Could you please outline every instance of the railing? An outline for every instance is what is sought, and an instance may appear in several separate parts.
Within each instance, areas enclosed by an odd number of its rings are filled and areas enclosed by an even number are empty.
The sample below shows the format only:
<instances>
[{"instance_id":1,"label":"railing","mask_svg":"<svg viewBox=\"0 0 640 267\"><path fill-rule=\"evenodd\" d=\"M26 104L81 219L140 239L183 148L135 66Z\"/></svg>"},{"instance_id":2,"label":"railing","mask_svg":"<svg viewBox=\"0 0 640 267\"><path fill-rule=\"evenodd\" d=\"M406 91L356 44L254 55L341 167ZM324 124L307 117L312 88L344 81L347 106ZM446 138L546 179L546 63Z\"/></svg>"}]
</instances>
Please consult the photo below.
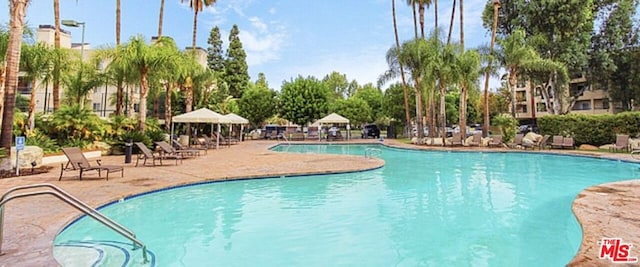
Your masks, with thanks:
<instances>
[{"instance_id":1,"label":"railing","mask_svg":"<svg viewBox=\"0 0 640 267\"><path fill-rule=\"evenodd\" d=\"M134 233L120 224L112 220L80 200L58 187L52 184L45 183L43 184L36 184L24 186L20 186L9 189L0 199L0 256L2 253L3 231L4 217L4 205L14 199L22 198L39 195L52 195L106 226L133 242L133 248L134 250L140 247L143 249L143 255L144 263L148 262L146 245L137 239ZM36 191L31 191L26 193L14 194L10 194L21 190L34 189L36 188L45 188L44 190Z\"/></svg>"},{"instance_id":2,"label":"railing","mask_svg":"<svg viewBox=\"0 0 640 267\"><path fill-rule=\"evenodd\" d=\"M286 136L286 133L284 132L280 134L279 137L280 137L288 144L286 145L290 145L290 143Z\"/></svg>"},{"instance_id":3,"label":"railing","mask_svg":"<svg viewBox=\"0 0 640 267\"><path fill-rule=\"evenodd\" d=\"M377 158L381 157L382 153L382 151L378 148L368 147L370 148L365 148L365 158L369 159L373 158Z\"/></svg>"}]
</instances>

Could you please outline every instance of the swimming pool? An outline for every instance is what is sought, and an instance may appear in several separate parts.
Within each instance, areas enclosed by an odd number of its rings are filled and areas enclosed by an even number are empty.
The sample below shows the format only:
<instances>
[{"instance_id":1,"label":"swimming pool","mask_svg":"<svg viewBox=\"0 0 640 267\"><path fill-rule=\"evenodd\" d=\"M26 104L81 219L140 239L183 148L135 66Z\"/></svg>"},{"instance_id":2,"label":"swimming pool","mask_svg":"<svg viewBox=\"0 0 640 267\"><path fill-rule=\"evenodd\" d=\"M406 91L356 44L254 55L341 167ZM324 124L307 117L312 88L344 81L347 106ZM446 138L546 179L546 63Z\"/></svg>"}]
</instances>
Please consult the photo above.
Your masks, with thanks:
<instances>
[{"instance_id":1,"label":"swimming pool","mask_svg":"<svg viewBox=\"0 0 640 267\"><path fill-rule=\"evenodd\" d=\"M434 152L397 149L373 145L382 150L385 168L356 173L218 182L177 188L139 196L105 207L101 211L134 231L150 249L158 266L423 266L557 266L566 264L575 254L581 242L581 230L571 211L571 204L578 192L591 185L637 177L640 173L636 164L591 158L527 153ZM116 254L121 253L112 242L127 242L108 229L84 217L63 231L55 240L54 256L61 262L83 252L73 245L96 244L89 255ZM363 155L367 145L293 145L274 147L276 151L300 153L331 153ZM135 256L126 256L104 257L118 263Z\"/></svg>"}]
</instances>

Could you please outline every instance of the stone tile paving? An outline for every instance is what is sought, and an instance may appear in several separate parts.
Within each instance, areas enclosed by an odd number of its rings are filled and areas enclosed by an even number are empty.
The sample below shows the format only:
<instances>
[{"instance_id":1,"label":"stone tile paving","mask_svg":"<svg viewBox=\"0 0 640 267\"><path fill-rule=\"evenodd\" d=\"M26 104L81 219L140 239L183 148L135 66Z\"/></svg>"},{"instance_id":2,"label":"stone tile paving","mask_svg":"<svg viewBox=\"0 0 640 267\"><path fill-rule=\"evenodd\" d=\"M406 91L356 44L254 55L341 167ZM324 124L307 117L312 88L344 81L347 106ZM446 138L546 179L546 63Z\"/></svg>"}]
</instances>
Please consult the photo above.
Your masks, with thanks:
<instances>
[{"instance_id":1,"label":"stone tile paving","mask_svg":"<svg viewBox=\"0 0 640 267\"><path fill-rule=\"evenodd\" d=\"M76 174L66 172L63 181L57 182L59 167L47 174L0 180L0 192L5 192L11 187L36 183L53 183L94 207L128 196L162 188L202 181L268 176L274 176L363 170L383 166L383 160L366 160L361 157L334 155L290 154L267 151L269 147L277 143L273 141L249 141L227 148L209 151L208 155L193 159L189 159L176 166L173 161L167 161L164 166L134 168L132 164L126 164L124 178L120 178L118 173L111 176L109 181L98 179L96 174L86 173L86 179L79 181ZM593 186L582 191L574 201L573 209L583 229L583 242L577 255L569 266L610 266L611 261L598 259L598 241L604 237L618 237L633 244L631 256L640 256L640 183L640 179ZM4 238L1 251L6 254L0 257L0 266L53 266L58 265L52 255L52 248L54 236L67 224L82 214L60 201L54 201L52 196L39 196L28 199L20 199L10 202L5 209ZM544 150L543 153L559 153L578 154L604 158L639 161L627 154L615 154L569 150ZM405 148L485 151L515 151L510 149L464 148L444 148L409 145L392 140L385 140L386 145ZM105 164L123 164L123 156L102 157Z\"/></svg>"}]
</instances>

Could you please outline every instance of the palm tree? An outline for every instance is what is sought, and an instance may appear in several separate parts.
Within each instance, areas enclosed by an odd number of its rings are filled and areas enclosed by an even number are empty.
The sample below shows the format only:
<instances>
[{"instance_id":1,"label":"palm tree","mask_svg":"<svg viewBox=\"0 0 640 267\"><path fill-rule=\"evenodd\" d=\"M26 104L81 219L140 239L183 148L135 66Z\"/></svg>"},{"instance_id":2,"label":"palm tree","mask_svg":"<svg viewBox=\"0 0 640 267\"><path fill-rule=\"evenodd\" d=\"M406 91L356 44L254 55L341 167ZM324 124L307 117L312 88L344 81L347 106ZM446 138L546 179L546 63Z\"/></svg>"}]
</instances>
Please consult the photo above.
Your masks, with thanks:
<instances>
[{"instance_id":1,"label":"palm tree","mask_svg":"<svg viewBox=\"0 0 640 267\"><path fill-rule=\"evenodd\" d=\"M461 51L464 51L464 25L463 0L459 0L459 4L460 22L460 45Z\"/></svg>"},{"instance_id":2,"label":"palm tree","mask_svg":"<svg viewBox=\"0 0 640 267\"><path fill-rule=\"evenodd\" d=\"M8 32L0 28L0 114L2 114L2 110L3 104L2 100L4 99L5 85L5 65L8 46L9 32ZM2 120L0 115L0 125Z\"/></svg>"},{"instance_id":3,"label":"palm tree","mask_svg":"<svg viewBox=\"0 0 640 267\"><path fill-rule=\"evenodd\" d=\"M475 50L468 50L460 53L457 60L457 67L459 71L459 78L458 82L460 86L460 91L459 124L460 132L463 137L466 136L466 128L467 124L466 117L468 91L475 86L480 74L480 54Z\"/></svg>"},{"instance_id":4,"label":"palm tree","mask_svg":"<svg viewBox=\"0 0 640 267\"><path fill-rule=\"evenodd\" d=\"M160 3L159 19L158 26L158 35L157 33L158 40L161 36L162 38L163 21L164 9L164 5L165 1L163 0L161 0Z\"/></svg>"},{"instance_id":5,"label":"palm tree","mask_svg":"<svg viewBox=\"0 0 640 267\"><path fill-rule=\"evenodd\" d=\"M507 84L510 92L511 92L511 112L513 117L516 118L516 106L515 91L518 81L519 76L526 64L530 63L531 61L539 59L539 56L533 48L527 44L525 39L526 33L521 29L516 29L513 33L504 39L498 40L498 44L500 45L500 50L496 52L501 64L505 67L509 75Z\"/></svg>"},{"instance_id":6,"label":"palm tree","mask_svg":"<svg viewBox=\"0 0 640 267\"><path fill-rule=\"evenodd\" d=\"M197 23L197 17L199 13L200 12L204 10L204 7L210 6L214 4L217 0L181 0L182 2L186 2L188 1L190 3L190 7L194 12L193 32L192 43L192 48L195 54L196 43Z\"/></svg>"},{"instance_id":7,"label":"palm tree","mask_svg":"<svg viewBox=\"0 0 640 267\"><path fill-rule=\"evenodd\" d=\"M450 44L453 27L455 15L456 4L456 0L453 0L452 6L451 17L450 22L448 35L447 40L447 44Z\"/></svg>"},{"instance_id":8,"label":"palm tree","mask_svg":"<svg viewBox=\"0 0 640 267\"><path fill-rule=\"evenodd\" d=\"M402 64L399 64L401 80L402 83L404 100L406 124L405 128L407 136L409 137L411 132L410 121L411 118L410 115L408 97L408 92L407 85L404 73L404 69ZM392 0L392 12L394 31L396 45L396 49L400 49L400 45L399 40L397 27L395 7L395 0ZM417 35L417 30L416 33Z\"/></svg>"},{"instance_id":9,"label":"palm tree","mask_svg":"<svg viewBox=\"0 0 640 267\"><path fill-rule=\"evenodd\" d=\"M60 76L61 74L59 65L54 65L53 76L53 86L52 90L53 98L53 109L54 111L58 109L60 104L59 102L60 92ZM54 0L54 25L55 29L54 34L54 46L56 50L60 50L60 19L59 0ZM61 61L61 59L57 59L56 61Z\"/></svg>"},{"instance_id":10,"label":"palm tree","mask_svg":"<svg viewBox=\"0 0 640 267\"><path fill-rule=\"evenodd\" d=\"M104 83L104 79L106 75L99 74L97 70L97 65L80 61L78 60L75 65L74 71L68 74L63 76L62 82L66 88L65 93L65 104L70 105L77 105L83 110L89 100L87 97L94 89Z\"/></svg>"},{"instance_id":11,"label":"palm tree","mask_svg":"<svg viewBox=\"0 0 640 267\"><path fill-rule=\"evenodd\" d=\"M166 38L159 39L151 45L145 44L143 36L134 36L120 49L118 57L112 62L118 62L126 70L136 73L139 79L139 84L140 88L139 95L139 110L138 129L142 131L145 129L147 105L146 98L148 91L148 73L160 70L167 62L171 62L174 58L170 53L164 53Z\"/></svg>"},{"instance_id":12,"label":"palm tree","mask_svg":"<svg viewBox=\"0 0 640 267\"><path fill-rule=\"evenodd\" d=\"M124 97L124 92L123 79L124 73L120 73L123 75L115 75L116 81L116 108L115 115L121 115L123 111ZM121 35L121 0L116 0L116 51L119 51Z\"/></svg>"},{"instance_id":13,"label":"palm tree","mask_svg":"<svg viewBox=\"0 0 640 267\"><path fill-rule=\"evenodd\" d=\"M424 18L425 8L429 8L431 6L432 2L436 2L436 9L437 9L437 0L414 0L418 5L420 20L421 37L424 39L425 38L424 27ZM436 21L437 19L437 11L436 12Z\"/></svg>"},{"instance_id":14,"label":"palm tree","mask_svg":"<svg viewBox=\"0 0 640 267\"><path fill-rule=\"evenodd\" d=\"M37 81L49 75L51 69L53 52L44 43L37 43L31 46L27 45L23 46L22 55L20 61L21 70L25 73L24 78L31 80L31 90L28 114L28 128L32 131L35 125L35 115L36 97L37 87L38 89Z\"/></svg>"},{"instance_id":15,"label":"palm tree","mask_svg":"<svg viewBox=\"0 0 640 267\"><path fill-rule=\"evenodd\" d=\"M24 24L24 20L26 13L29 0L10 0L10 11L9 34L6 58L6 74L5 93L3 101L4 105L2 120L2 124L0 136L0 147L5 148L9 156L12 142L12 137L13 119L15 104L15 95L17 88L22 39Z\"/></svg>"},{"instance_id":16,"label":"palm tree","mask_svg":"<svg viewBox=\"0 0 640 267\"><path fill-rule=\"evenodd\" d=\"M413 19L414 24L414 28L415 38L418 38L418 29L417 20L416 7L417 3L416 0L408 0L406 1L407 5L408 5L412 7Z\"/></svg>"}]
</instances>

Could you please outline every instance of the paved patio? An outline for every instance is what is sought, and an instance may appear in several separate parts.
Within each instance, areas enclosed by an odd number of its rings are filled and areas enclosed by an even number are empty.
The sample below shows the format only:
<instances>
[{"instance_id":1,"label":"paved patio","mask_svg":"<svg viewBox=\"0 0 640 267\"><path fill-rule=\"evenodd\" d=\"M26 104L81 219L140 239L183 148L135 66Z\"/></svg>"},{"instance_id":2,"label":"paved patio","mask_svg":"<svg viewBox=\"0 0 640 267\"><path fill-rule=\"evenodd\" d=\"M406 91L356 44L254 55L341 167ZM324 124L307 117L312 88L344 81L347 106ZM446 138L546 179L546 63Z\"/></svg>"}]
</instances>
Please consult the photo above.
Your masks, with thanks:
<instances>
[{"instance_id":1,"label":"paved patio","mask_svg":"<svg viewBox=\"0 0 640 267\"><path fill-rule=\"evenodd\" d=\"M383 166L384 161L355 156L337 155L292 154L272 152L267 149L277 143L273 141L248 141L228 148L209 150L208 154L198 158L185 160L176 166L173 161L165 161L165 166L147 167L135 167L131 164L125 164L124 179L117 173L110 175L109 181L97 178L97 174L87 173L85 179L78 181L76 173L66 173L61 182L57 181L60 165L47 174L0 180L0 192L4 192L11 187L36 183L53 183L94 207L120 199L124 197L167 187L204 181L270 176L327 173L364 170ZM595 186L580 192L572 208L583 228L583 243L571 266L611 266L611 261L598 259L598 241L604 237L617 237L634 244L630 256L640 256L640 209L640 179ZM60 201L54 201L52 196L39 196L31 198L14 200L6 206L2 250L5 254L0 257L0 266L58 266L52 254L53 240L60 230L71 221L82 214ZM553 153L575 153L598 157L628 160L636 160L627 154L616 154L576 151L557 151ZM408 145L386 139L385 144L404 148L439 149L443 148ZM124 156L103 156L103 163L124 165ZM471 148L471 150L509 151L505 149L492 149ZM470 150L467 148L445 148L453 150Z\"/></svg>"}]
</instances>

